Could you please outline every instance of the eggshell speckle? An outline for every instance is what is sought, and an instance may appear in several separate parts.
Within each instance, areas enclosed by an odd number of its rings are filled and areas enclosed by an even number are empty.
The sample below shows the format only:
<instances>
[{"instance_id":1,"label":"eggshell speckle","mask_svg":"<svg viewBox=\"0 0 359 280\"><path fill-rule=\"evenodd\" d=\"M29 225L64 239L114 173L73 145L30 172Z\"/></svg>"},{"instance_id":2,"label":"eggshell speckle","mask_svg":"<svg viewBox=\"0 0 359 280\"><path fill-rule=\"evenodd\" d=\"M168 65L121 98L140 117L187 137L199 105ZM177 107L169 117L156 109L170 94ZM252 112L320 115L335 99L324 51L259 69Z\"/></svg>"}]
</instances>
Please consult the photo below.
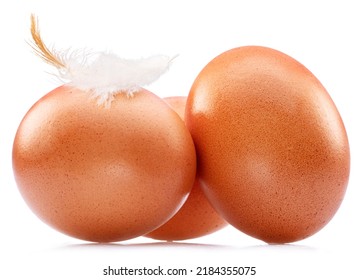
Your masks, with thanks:
<instances>
[{"instance_id":1,"label":"eggshell speckle","mask_svg":"<svg viewBox=\"0 0 359 280\"><path fill-rule=\"evenodd\" d=\"M196 156L192 139L182 120L162 99L143 89L135 93L133 97L128 97L124 94L118 94L109 107L99 106L94 99L90 98L88 93L65 85L54 90L38 101L25 116L18 129L13 146L13 166L15 178L20 192L31 209L45 222L60 231L76 238L99 242L105 242L125 240L146 234L163 224L175 214L185 201L193 185L196 171Z\"/></svg>"},{"instance_id":2,"label":"eggshell speckle","mask_svg":"<svg viewBox=\"0 0 359 280\"><path fill-rule=\"evenodd\" d=\"M317 232L329 222L341 204L347 187L350 165L349 144L342 120L331 98L323 86L311 72L296 60L278 51L266 47L248 46L233 49L223 53L209 62L199 74L191 88L186 109L185 120L194 140L198 157L198 174L204 185L204 191L214 207L228 222L240 230L254 237L270 243L281 243L292 242L303 239Z\"/></svg>"}]
</instances>

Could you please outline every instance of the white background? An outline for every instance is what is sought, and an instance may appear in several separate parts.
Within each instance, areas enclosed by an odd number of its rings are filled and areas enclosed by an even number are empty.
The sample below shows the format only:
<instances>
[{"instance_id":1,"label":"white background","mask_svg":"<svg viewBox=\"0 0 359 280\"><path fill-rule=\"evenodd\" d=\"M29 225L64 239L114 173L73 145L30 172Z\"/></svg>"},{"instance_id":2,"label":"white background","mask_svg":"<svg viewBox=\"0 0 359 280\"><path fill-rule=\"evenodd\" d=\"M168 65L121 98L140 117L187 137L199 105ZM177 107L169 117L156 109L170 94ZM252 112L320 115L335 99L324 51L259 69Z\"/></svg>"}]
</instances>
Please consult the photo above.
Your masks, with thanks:
<instances>
[{"instance_id":1,"label":"white background","mask_svg":"<svg viewBox=\"0 0 359 280\"><path fill-rule=\"evenodd\" d=\"M359 13L357 1L225 1L105 1L68 1L0 0L0 66L1 70L0 137L0 279L105 279L110 276L102 276L102 270L108 266L146 267L185 268L194 270L198 266L257 266L257 275L249 279L359 279L358 264L358 202L358 125L359 113L357 97L359 86L359 39ZM228 49L244 45L263 45L278 49L294 57L308 67L321 81L330 93L342 116L349 136L352 160L350 181L346 195L341 207L331 222L321 231L308 239L289 245L271 246L245 235L230 227L209 236L183 242L169 244L156 242L145 238L137 238L126 242L103 245L88 243L68 237L52 229L39 220L25 204L17 189L12 175L11 158L12 142L19 122L33 103L60 83L46 72L52 70L32 53L26 42L29 38L29 17L32 12L39 16L42 34L46 42L53 43L59 48L77 48L86 47L97 51L111 50L126 58L135 58L156 54L179 55L169 72L148 88L160 96L186 95L196 75L205 64L215 56ZM121 279L172 279L169 277L121 277L112 276ZM188 276L183 279L219 279L217 276ZM223 279L235 279L239 277L227 276Z\"/></svg>"}]
</instances>

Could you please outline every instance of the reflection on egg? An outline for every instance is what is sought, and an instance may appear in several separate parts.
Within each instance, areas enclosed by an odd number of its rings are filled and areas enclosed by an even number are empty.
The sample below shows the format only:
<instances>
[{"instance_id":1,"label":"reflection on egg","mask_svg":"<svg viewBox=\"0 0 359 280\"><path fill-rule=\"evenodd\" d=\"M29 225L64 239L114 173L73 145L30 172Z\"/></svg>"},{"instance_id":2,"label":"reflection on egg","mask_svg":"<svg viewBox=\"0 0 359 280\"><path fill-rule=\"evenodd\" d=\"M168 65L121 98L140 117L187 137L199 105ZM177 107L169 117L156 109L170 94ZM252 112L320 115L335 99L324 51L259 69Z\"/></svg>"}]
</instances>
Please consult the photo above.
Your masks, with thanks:
<instances>
[{"instance_id":1,"label":"reflection on egg","mask_svg":"<svg viewBox=\"0 0 359 280\"><path fill-rule=\"evenodd\" d=\"M105 242L125 240L146 234L163 224L175 214L185 201L193 185L196 172L196 156L192 139L182 119L160 98L142 88L131 97L124 94L118 94L109 107L99 106L94 99L90 98L88 92L64 85L52 91L37 102L29 111L20 124L13 144L13 166L15 178L20 192L31 209L45 222L60 231L74 237L90 241Z\"/></svg>"},{"instance_id":2,"label":"reflection on egg","mask_svg":"<svg viewBox=\"0 0 359 280\"><path fill-rule=\"evenodd\" d=\"M184 240L204 236L219 230L228 224L216 212L210 204L201 189L201 185L200 180L196 179L192 190L188 198L185 203L175 216L162 226L154 231L146 235L148 237L161 240ZM163 99L181 116L182 120L184 117L184 112L187 98L183 96L177 96L175 97L168 97Z\"/></svg>"},{"instance_id":3,"label":"reflection on egg","mask_svg":"<svg viewBox=\"0 0 359 280\"><path fill-rule=\"evenodd\" d=\"M204 185L204 192L218 212L232 225L251 236L272 243L281 243L292 242L303 239L315 233L325 226L337 211L344 196L348 181L350 165L349 144L342 120L331 98L323 86L311 72L296 60L278 51L269 48L256 46L249 46L232 49L223 53L209 62L199 74L191 88L186 109L185 120L194 140L198 157L198 174Z\"/></svg>"}]
</instances>

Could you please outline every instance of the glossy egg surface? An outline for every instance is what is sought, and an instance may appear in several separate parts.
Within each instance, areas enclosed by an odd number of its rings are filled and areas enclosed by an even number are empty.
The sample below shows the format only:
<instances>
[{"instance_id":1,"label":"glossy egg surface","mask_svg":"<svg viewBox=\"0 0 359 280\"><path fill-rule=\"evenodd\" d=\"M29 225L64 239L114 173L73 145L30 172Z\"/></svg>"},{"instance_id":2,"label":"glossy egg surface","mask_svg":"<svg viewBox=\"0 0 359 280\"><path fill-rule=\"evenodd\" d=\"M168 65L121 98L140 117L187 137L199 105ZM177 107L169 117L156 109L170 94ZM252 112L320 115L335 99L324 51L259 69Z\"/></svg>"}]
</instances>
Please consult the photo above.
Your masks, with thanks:
<instances>
[{"instance_id":1,"label":"glossy egg surface","mask_svg":"<svg viewBox=\"0 0 359 280\"><path fill-rule=\"evenodd\" d=\"M192 188L196 172L196 156L192 139L181 118L160 98L145 89L140 90L131 97L119 93L109 106L99 106L94 99L89 97L89 93L64 85L47 94L30 109L19 126L13 145L13 166L15 178L20 192L31 209L45 222L60 231L76 238L99 242L105 242L125 240L146 234L164 223L174 215L184 202Z\"/></svg>"},{"instance_id":2,"label":"glossy egg surface","mask_svg":"<svg viewBox=\"0 0 359 280\"><path fill-rule=\"evenodd\" d=\"M281 243L292 242L303 239L317 232L329 222L338 209L344 197L349 177L350 162L349 145L344 125L337 109L326 90L316 77L303 65L286 54L270 48L257 46L247 46L229 50L221 54L208 63L196 78L189 94L186 110L185 120L194 140L198 157L198 175L208 198L219 213L232 225L251 236L269 243Z\"/></svg>"}]
</instances>

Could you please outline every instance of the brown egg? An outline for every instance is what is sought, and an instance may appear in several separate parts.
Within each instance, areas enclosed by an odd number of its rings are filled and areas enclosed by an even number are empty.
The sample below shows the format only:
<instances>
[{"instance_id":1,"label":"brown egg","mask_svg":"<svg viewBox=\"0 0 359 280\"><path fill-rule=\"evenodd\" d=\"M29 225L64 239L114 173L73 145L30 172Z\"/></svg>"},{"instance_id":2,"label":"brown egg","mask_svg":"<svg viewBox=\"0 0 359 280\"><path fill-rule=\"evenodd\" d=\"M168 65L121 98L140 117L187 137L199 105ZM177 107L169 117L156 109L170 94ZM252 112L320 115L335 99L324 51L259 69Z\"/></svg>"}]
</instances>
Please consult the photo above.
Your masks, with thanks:
<instances>
[{"instance_id":1,"label":"brown egg","mask_svg":"<svg viewBox=\"0 0 359 280\"><path fill-rule=\"evenodd\" d=\"M341 204L347 187L350 165L349 145L345 129L340 116L332 100L323 86L311 72L296 60L278 51L269 48L256 46L248 46L233 49L223 53L209 62L199 74L190 90L186 110L185 120L194 140L198 158L198 173L204 184L203 188L208 198L219 213L233 226L253 237L272 243L281 243L292 242L303 239L317 232L329 222Z\"/></svg>"},{"instance_id":2,"label":"brown egg","mask_svg":"<svg viewBox=\"0 0 359 280\"><path fill-rule=\"evenodd\" d=\"M185 203L175 216L166 223L146 236L155 239L172 241L175 240L182 240L200 237L214 232L221 229L227 225L223 218L220 217L210 204L201 189L201 182L196 178L193 188L188 198ZM183 120L187 97L182 96L177 96L164 98L164 99L181 117Z\"/></svg>"},{"instance_id":3,"label":"brown egg","mask_svg":"<svg viewBox=\"0 0 359 280\"><path fill-rule=\"evenodd\" d=\"M162 99L143 89L135 93L133 97L128 97L124 94L117 94L109 108L97 105L96 100L90 98L88 93L65 85L54 90L38 101L25 116L18 129L13 146L13 168L18 187L28 205L43 221L65 234L81 239L99 242L121 241L143 235L155 229L171 218L183 204L193 186L196 170L196 156L192 139L182 120Z\"/></svg>"}]
</instances>

